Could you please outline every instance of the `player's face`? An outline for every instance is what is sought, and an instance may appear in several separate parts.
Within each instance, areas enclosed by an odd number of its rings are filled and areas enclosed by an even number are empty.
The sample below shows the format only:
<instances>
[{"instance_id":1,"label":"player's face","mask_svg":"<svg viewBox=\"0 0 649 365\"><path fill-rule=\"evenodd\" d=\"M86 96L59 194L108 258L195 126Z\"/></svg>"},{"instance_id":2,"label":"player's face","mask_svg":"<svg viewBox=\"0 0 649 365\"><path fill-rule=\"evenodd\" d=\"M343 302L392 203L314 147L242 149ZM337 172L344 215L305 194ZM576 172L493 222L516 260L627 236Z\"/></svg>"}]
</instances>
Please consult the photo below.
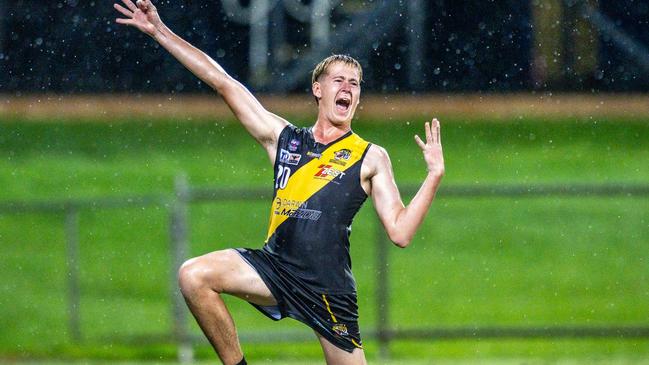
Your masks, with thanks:
<instances>
[{"instance_id":1,"label":"player's face","mask_svg":"<svg viewBox=\"0 0 649 365\"><path fill-rule=\"evenodd\" d=\"M320 77L320 81L313 84L313 94L319 99L319 113L335 124L340 124L350 122L359 103L360 93L360 76L357 68L340 62L335 62L329 66L324 74Z\"/></svg>"}]
</instances>

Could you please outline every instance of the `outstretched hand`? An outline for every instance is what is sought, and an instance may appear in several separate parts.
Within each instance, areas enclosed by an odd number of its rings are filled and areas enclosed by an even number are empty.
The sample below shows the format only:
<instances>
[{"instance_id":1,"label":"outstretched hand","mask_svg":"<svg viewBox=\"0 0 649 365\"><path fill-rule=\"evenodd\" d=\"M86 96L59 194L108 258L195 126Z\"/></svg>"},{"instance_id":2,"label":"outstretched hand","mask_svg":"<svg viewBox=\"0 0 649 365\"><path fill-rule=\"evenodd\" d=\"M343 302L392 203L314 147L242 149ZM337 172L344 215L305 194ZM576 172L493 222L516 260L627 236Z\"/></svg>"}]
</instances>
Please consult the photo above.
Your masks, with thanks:
<instances>
[{"instance_id":1,"label":"outstretched hand","mask_svg":"<svg viewBox=\"0 0 649 365\"><path fill-rule=\"evenodd\" d=\"M156 7L152 4L151 0L139 0L134 4L132 0L122 0L122 1L126 7L119 4L114 4L114 8L128 18L116 18L117 23L135 27L146 34L153 37L157 29L162 23L157 11Z\"/></svg>"},{"instance_id":2,"label":"outstretched hand","mask_svg":"<svg viewBox=\"0 0 649 365\"><path fill-rule=\"evenodd\" d=\"M443 175L445 170L443 154L441 142L440 125L439 121L434 118L431 123L427 122L425 124L425 129L426 143L423 142L418 135L415 135L415 139L417 143L422 150L427 166L429 172L440 176Z\"/></svg>"}]
</instances>

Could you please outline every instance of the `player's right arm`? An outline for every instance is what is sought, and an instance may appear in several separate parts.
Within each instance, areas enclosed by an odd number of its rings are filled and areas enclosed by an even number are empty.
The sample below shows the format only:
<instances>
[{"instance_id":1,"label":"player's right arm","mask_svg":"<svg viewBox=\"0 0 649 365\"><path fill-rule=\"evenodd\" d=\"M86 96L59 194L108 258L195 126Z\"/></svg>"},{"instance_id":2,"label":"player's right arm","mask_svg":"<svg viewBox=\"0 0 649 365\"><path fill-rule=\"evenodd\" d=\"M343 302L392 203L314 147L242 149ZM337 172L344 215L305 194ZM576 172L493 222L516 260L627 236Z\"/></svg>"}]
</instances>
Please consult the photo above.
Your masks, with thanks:
<instances>
[{"instance_id":1,"label":"player's right arm","mask_svg":"<svg viewBox=\"0 0 649 365\"><path fill-rule=\"evenodd\" d=\"M117 23L135 27L155 40L196 76L210 86L220 94L238 119L248 131L266 150L271 160L274 160L278 137L282 130L289 122L272 113L268 112L250 92L239 82L233 78L215 61L206 54L181 38L174 33L161 21L156 8L149 0L139 0L136 5L130 0L121 0L126 7L114 3L114 8L127 17L115 19Z\"/></svg>"}]
</instances>

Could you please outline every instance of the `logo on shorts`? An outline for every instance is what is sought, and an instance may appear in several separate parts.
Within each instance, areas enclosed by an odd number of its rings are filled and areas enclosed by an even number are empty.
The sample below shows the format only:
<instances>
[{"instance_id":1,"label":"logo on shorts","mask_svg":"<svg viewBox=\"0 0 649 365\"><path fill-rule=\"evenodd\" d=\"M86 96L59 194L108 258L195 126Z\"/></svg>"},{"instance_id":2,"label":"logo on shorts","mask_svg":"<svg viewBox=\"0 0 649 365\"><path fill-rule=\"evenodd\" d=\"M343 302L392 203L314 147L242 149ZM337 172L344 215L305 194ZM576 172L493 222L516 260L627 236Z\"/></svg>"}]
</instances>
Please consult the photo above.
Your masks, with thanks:
<instances>
[{"instance_id":1,"label":"logo on shorts","mask_svg":"<svg viewBox=\"0 0 649 365\"><path fill-rule=\"evenodd\" d=\"M292 139L289 143L288 149L290 150L288 151L294 152L298 149L300 145L300 141L296 139Z\"/></svg>"},{"instance_id":2,"label":"logo on shorts","mask_svg":"<svg viewBox=\"0 0 649 365\"><path fill-rule=\"evenodd\" d=\"M351 150L347 149L342 149L334 152L334 158L329 161L329 162L344 166L346 165L351 156Z\"/></svg>"},{"instance_id":3,"label":"logo on shorts","mask_svg":"<svg viewBox=\"0 0 649 365\"><path fill-rule=\"evenodd\" d=\"M335 324L334 326L333 324L332 330L341 336L346 336L350 335L348 333L347 326L344 324Z\"/></svg>"},{"instance_id":4,"label":"logo on shorts","mask_svg":"<svg viewBox=\"0 0 649 365\"><path fill-rule=\"evenodd\" d=\"M280 153L279 162L281 163L285 163L291 165L298 165L300 160L302 156L300 154L296 153L292 153L284 149L280 149Z\"/></svg>"}]
</instances>

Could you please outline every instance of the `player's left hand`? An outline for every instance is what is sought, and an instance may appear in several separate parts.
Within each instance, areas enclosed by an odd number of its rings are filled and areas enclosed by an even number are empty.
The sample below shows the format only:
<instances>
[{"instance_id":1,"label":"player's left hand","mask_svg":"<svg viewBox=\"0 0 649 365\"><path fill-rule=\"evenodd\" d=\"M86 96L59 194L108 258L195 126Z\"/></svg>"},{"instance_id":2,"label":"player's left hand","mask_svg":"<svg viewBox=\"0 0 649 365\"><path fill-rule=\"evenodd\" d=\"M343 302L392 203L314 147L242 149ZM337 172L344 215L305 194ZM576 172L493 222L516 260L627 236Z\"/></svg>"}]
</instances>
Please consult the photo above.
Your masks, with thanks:
<instances>
[{"instance_id":1,"label":"player's left hand","mask_svg":"<svg viewBox=\"0 0 649 365\"><path fill-rule=\"evenodd\" d=\"M415 135L416 142L422 150L427 166L429 173L438 176L442 176L445 171L443 154L441 141L440 124L438 120L435 118L430 122L425 122L425 129L426 143L423 142L418 135Z\"/></svg>"}]
</instances>

